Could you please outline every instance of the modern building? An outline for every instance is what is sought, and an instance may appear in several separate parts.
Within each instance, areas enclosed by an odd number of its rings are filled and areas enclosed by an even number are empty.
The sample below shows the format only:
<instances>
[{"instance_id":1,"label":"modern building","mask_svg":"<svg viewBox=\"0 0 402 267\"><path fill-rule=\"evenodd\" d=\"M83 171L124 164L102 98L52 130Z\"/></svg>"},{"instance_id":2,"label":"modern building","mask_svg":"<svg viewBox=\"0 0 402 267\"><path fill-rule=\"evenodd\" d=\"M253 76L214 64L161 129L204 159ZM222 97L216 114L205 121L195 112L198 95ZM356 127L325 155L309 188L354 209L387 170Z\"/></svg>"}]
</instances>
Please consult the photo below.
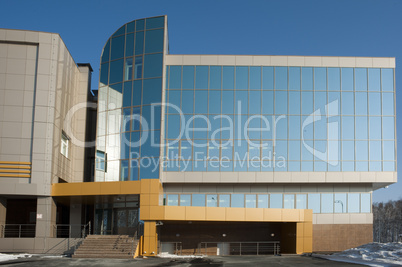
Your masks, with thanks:
<instances>
[{"instance_id":1,"label":"modern building","mask_svg":"<svg viewBox=\"0 0 402 267\"><path fill-rule=\"evenodd\" d=\"M84 225L90 222L93 235L115 235L124 234L141 236L139 254L150 256L163 252L193 254L266 254L274 249L283 253L308 253L314 251L338 251L371 242L373 217L371 207L373 191L396 182L395 58L226 55L170 55L168 47L167 16L134 20L120 27L107 41L102 52L98 97L94 178L73 172L51 181L51 200L68 212L70 220Z\"/></svg>"},{"instance_id":2,"label":"modern building","mask_svg":"<svg viewBox=\"0 0 402 267\"><path fill-rule=\"evenodd\" d=\"M89 89L92 70L90 64L76 64L59 35L53 33L0 29L0 203L0 252L19 252L23 251L36 253L61 252L68 250L67 240L56 238L55 224L78 224L74 217L63 216L62 206L51 196L52 184L82 182L88 178L84 161L87 156L85 146L80 146L78 140L85 142L86 138L87 114L92 114L87 103L91 98ZM67 212L78 212L71 206ZM72 107L80 108L72 113Z\"/></svg>"}]
</instances>

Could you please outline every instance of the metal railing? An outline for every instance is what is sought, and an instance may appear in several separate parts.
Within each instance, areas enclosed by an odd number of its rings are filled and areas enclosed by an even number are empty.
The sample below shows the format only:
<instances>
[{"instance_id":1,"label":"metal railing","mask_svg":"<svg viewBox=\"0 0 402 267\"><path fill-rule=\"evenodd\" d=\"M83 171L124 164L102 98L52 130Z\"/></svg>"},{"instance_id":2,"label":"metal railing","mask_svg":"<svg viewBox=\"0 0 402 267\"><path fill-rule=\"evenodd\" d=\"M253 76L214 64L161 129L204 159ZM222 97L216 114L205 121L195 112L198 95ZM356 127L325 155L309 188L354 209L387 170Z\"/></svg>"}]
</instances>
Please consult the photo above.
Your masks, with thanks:
<instances>
[{"instance_id":1,"label":"metal railing","mask_svg":"<svg viewBox=\"0 0 402 267\"><path fill-rule=\"evenodd\" d=\"M280 241L271 241L269 242L224 242L220 243L214 242L200 242L199 247L198 253L202 255L219 255L223 256L228 255L278 255L280 252Z\"/></svg>"},{"instance_id":2,"label":"metal railing","mask_svg":"<svg viewBox=\"0 0 402 267\"><path fill-rule=\"evenodd\" d=\"M133 257L135 252L134 249L134 245L136 241L137 231L136 231L133 237L132 242L131 254Z\"/></svg>"},{"instance_id":3,"label":"metal railing","mask_svg":"<svg viewBox=\"0 0 402 267\"><path fill-rule=\"evenodd\" d=\"M36 233L36 224L6 224L1 226L1 232L0 236L3 238L30 238L35 237Z\"/></svg>"},{"instance_id":4,"label":"metal railing","mask_svg":"<svg viewBox=\"0 0 402 267\"><path fill-rule=\"evenodd\" d=\"M88 223L84 225L80 224L58 224L54 226L54 237L61 238L84 238L91 233L91 222L88 222Z\"/></svg>"},{"instance_id":5,"label":"metal railing","mask_svg":"<svg viewBox=\"0 0 402 267\"><path fill-rule=\"evenodd\" d=\"M182 255L182 242L161 242L160 245L160 249L159 247L158 251L165 252L170 252L171 254L178 255Z\"/></svg>"}]
</instances>

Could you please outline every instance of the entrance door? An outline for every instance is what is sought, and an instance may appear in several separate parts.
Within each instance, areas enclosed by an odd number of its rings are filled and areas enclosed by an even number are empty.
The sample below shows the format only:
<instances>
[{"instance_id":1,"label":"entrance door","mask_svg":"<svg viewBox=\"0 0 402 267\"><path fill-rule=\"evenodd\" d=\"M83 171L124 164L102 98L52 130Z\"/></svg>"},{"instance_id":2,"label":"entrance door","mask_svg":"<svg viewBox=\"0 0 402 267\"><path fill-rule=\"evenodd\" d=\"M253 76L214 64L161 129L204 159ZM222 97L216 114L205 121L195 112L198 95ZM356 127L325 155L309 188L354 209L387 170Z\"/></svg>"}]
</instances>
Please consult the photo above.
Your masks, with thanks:
<instances>
[{"instance_id":1,"label":"entrance door","mask_svg":"<svg viewBox=\"0 0 402 267\"><path fill-rule=\"evenodd\" d=\"M113 231L112 231L114 235L130 235L130 236L134 235L137 230L138 224L138 209L126 208L115 208L117 209L113 209Z\"/></svg>"}]
</instances>

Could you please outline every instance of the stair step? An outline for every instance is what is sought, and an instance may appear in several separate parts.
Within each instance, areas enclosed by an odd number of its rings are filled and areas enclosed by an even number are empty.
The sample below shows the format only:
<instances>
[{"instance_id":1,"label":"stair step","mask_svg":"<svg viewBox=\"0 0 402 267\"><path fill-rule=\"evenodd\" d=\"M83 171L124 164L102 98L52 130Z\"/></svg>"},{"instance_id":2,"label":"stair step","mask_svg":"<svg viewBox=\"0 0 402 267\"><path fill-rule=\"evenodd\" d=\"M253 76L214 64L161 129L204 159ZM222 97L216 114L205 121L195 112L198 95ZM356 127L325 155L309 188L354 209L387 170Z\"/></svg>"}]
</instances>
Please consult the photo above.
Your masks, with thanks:
<instances>
[{"instance_id":1,"label":"stair step","mask_svg":"<svg viewBox=\"0 0 402 267\"><path fill-rule=\"evenodd\" d=\"M72 258L106 258L123 259L131 259L134 257L130 255L120 255L102 254L87 254L85 255L73 255Z\"/></svg>"},{"instance_id":2,"label":"stair step","mask_svg":"<svg viewBox=\"0 0 402 267\"><path fill-rule=\"evenodd\" d=\"M139 241L133 241L133 238L126 235L103 236L95 235L89 235L82 243L74 253L73 258L109 258L132 259L133 257L132 253L137 247Z\"/></svg>"}]
</instances>

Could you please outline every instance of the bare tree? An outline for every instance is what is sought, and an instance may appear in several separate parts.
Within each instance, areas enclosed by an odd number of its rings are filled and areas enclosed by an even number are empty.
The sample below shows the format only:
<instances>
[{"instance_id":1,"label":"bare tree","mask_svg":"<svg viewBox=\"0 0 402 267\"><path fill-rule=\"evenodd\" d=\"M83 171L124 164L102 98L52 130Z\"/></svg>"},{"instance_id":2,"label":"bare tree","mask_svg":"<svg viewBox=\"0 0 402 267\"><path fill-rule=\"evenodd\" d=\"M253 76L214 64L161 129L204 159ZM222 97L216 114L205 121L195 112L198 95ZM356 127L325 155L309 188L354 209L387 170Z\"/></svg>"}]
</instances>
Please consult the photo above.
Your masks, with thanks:
<instances>
[{"instance_id":1,"label":"bare tree","mask_svg":"<svg viewBox=\"0 0 402 267\"><path fill-rule=\"evenodd\" d=\"M402 233L402 200L397 201L389 201L386 203L373 203L373 216L374 214L373 223L373 238L375 242L379 242L383 243L390 242L399 242L399 237Z\"/></svg>"}]
</instances>

